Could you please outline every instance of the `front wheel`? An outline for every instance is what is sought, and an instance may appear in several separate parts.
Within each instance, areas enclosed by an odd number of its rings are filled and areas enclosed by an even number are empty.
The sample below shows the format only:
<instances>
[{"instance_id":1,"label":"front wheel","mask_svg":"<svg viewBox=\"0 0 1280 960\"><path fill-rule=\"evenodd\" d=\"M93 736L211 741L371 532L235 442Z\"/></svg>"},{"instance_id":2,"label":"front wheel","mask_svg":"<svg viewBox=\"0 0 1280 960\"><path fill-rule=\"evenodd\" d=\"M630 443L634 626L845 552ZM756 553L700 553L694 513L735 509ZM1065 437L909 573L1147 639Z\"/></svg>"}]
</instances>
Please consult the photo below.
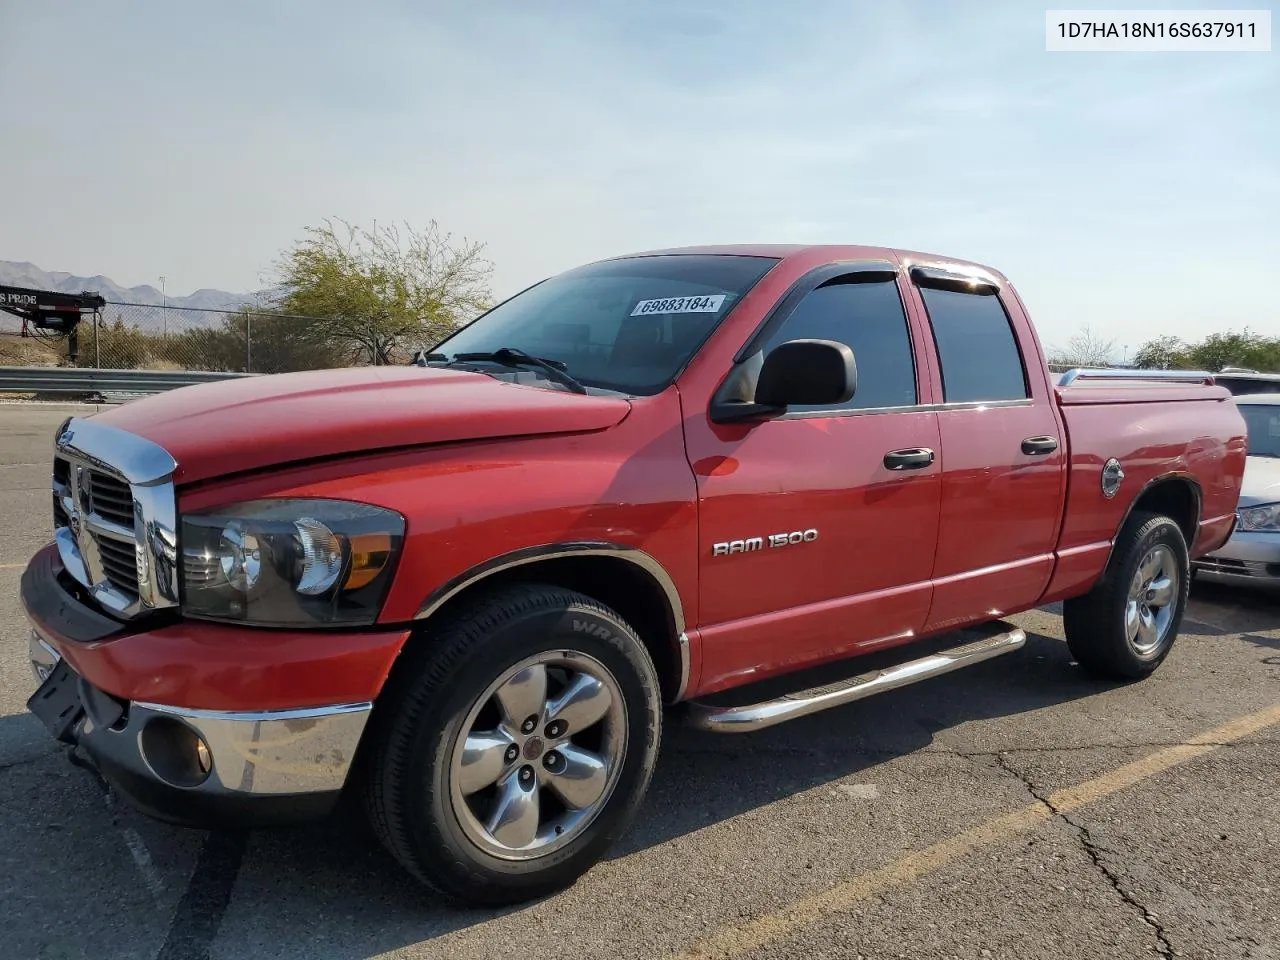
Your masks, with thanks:
<instances>
[{"instance_id":1,"label":"front wheel","mask_svg":"<svg viewBox=\"0 0 1280 960\"><path fill-rule=\"evenodd\" d=\"M1187 545L1180 526L1169 517L1136 510L1122 529L1105 573L1089 594L1064 602L1064 628L1069 648L1082 668L1092 675L1105 679L1124 680L1142 679L1154 672L1171 651L1179 630L1189 594L1190 569Z\"/></svg>"},{"instance_id":2,"label":"front wheel","mask_svg":"<svg viewBox=\"0 0 1280 960\"><path fill-rule=\"evenodd\" d=\"M486 904L518 903L568 886L597 861L632 821L646 792L656 759L661 725L660 686L651 658L634 630L614 612L582 594L552 586L520 585L487 595L437 626L401 666L379 702L366 783L369 816L384 844L408 871L453 900Z\"/></svg>"}]
</instances>

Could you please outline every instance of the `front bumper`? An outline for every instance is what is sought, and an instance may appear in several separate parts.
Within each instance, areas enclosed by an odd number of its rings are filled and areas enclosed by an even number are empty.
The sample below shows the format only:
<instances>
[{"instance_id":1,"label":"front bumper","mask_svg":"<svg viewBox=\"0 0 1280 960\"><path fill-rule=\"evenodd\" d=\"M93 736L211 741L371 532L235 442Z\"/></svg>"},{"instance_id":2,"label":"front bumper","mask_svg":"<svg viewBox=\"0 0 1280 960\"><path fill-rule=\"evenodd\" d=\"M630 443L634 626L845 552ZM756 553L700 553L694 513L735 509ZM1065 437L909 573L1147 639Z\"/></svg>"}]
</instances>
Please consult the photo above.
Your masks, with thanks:
<instances>
[{"instance_id":1,"label":"front bumper","mask_svg":"<svg viewBox=\"0 0 1280 960\"><path fill-rule=\"evenodd\" d=\"M1198 575L1211 579L1234 582L1251 582L1257 584L1280 585L1280 533L1253 532L1236 530L1224 546L1195 560L1192 564Z\"/></svg>"},{"instance_id":2,"label":"front bumper","mask_svg":"<svg viewBox=\"0 0 1280 960\"><path fill-rule=\"evenodd\" d=\"M147 814L169 822L198 827L249 827L323 819L337 803L372 708L371 702L256 713L193 710L118 699L92 685L67 664L37 630L32 630L28 646L32 667L40 686L27 704L56 738L83 748L107 781Z\"/></svg>"},{"instance_id":3,"label":"front bumper","mask_svg":"<svg viewBox=\"0 0 1280 960\"><path fill-rule=\"evenodd\" d=\"M38 552L22 578L22 600L30 623L29 656L38 686L27 705L57 739L79 746L109 782L144 812L163 820L198 827L271 825L320 819L336 805L350 772L375 699L408 632L312 635L178 622L143 630L103 616L76 596L53 551Z\"/></svg>"}]
</instances>

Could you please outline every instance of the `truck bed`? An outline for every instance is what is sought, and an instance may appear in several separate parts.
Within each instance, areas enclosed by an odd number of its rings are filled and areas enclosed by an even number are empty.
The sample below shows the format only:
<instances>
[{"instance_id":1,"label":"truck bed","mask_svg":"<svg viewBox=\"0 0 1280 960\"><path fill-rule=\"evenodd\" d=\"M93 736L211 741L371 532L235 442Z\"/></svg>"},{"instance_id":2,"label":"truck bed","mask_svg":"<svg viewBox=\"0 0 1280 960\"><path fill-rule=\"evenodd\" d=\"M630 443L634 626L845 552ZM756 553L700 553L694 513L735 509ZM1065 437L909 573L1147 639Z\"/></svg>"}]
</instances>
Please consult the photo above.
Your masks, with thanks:
<instances>
[{"instance_id":1,"label":"truck bed","mask_svg":"<svg viewBox=\"0 0 1280 960\"><path fill-rule=\"evenodd\" d=\"M1095 580L1108 559L1114 539L1129 513L1140 501L1157 506L1179 520L1193 558L1216 546L1233 527L1244 455L1243 423L1227 389L1216 384L1212 374L1199 371L1075 370L1063 375L1054 389L1071 453L1056 569L1045 602L1069 597ZM1108 494L1103 487L1104 472L1111 461L1117 461L1122 475L1118 487ZM1124 416L1116 416L1116 404L1128 406Z\"/></svg>"}]
</instances>

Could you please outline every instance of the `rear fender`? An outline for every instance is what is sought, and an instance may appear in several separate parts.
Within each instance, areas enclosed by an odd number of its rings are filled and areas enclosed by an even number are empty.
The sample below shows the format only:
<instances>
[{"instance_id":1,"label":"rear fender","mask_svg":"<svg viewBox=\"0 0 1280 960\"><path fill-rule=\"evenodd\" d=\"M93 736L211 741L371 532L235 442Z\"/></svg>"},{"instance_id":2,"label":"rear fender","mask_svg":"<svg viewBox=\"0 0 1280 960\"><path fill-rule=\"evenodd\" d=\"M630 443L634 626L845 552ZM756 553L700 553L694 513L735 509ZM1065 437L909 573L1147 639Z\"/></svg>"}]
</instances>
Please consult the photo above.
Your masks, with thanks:
<instances>
[{"instance_id":1,"label":"rear fender","mask_svg":"<svg viewBox=\"0 0 1280 960\"><path fill-rule=\"evenodd\" d=\"M1146 503L1160 503L1154 496L1148 497L1157 488L1164 484L1181 483L1190 489L1193 506L1191 516L1177 516L1171 511L1163 511L1181 527L1189 552L1195 546L1202 512L1203 495L1199 482L1192 473L1181 471L1174 471L1151 479L1139 490L1127 507L1112 539L1105 563L1099 576L1109 567L1116 548L1120 533L1128 524L1134 512Z\"/></svg>"}]
</instances>

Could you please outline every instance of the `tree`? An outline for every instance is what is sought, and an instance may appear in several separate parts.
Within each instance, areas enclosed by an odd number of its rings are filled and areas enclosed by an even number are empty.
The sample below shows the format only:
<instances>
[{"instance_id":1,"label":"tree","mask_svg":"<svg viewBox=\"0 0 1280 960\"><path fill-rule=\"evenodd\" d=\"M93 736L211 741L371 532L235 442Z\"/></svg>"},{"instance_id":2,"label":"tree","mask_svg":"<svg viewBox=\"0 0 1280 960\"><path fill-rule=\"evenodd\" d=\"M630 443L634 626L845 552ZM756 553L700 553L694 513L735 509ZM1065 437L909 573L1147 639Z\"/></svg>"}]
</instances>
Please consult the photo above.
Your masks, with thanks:
<instances>
[{"instance_id":1,"label":"tree","mask_svg":"<svg viewBox=\"0 0 1280 960\"><path fill-rule=\"evenodd\" d=\"M1242 333L1230 332L1212 334L1190 349L1190 358L1199 369L1217 372L1230 365L1263 371L1280 370L1280 338L1267 337L1253 333L1246 328Z\"/></svg>"},{"instance_id":2,"label":"tree","mask_svg":"<svg viewBox=\"0 0 1280 960\"><path fill-rule=\"evenodd\" d=\"M1107 340L1103 338L1086 325L1081 331L1069 339L1065 347L1052 350L1049 357L1050 363L1081 367L1098 367L1110 365L1116 352L1116 339Z\"/></svg>"},{"instance_id":3,"label":"tree","mask_svg":"<svg viewBox=\"0 0 1280 960\"><path fill-rule=\"evenodd\" d=\"M1241 332L1230 331L1211 334L1198 342L1187 345L1174 336L1161 337L1142 344L1134 358L1139 367L1153 369L1197 369L1215 373L1230 365L1266 372L1280 372L1280 337L1269 337L1254 333L1247 328Z\"/></svg>"},{"instance_id":4,"label":"tree","mask_svg":"<svg viewBox=\"0 0 1280 960\"><path fill-rule=\"evenodd\" d=\"M1163 336L1142 344L1134 355L1134 364L1141 369L1173 369L1186 368L1188 365L1187 346L1176 336Z\"/></svg>"},{"instance_id":5,"label":"tree","mask_svg":"<svg viewBox=\"0 0 1280 960\"><path fill-rule=\"evenodd\" d=\"M407 225L404 242L397 228L375 226L371 231L340 221L341 231L327 218L320 227L306 227L307 238L295 244L277 263L279 274L273 307L283 313L316 319L298 323L297 336L335 351L347 362L385 364L407 361L415 348L431 347L490 305L489 279L493 265L482 257L484 244L464 241L456 246L449 235L441 235L435 220L420 232Z\"/></svg>"}]
</instances>

